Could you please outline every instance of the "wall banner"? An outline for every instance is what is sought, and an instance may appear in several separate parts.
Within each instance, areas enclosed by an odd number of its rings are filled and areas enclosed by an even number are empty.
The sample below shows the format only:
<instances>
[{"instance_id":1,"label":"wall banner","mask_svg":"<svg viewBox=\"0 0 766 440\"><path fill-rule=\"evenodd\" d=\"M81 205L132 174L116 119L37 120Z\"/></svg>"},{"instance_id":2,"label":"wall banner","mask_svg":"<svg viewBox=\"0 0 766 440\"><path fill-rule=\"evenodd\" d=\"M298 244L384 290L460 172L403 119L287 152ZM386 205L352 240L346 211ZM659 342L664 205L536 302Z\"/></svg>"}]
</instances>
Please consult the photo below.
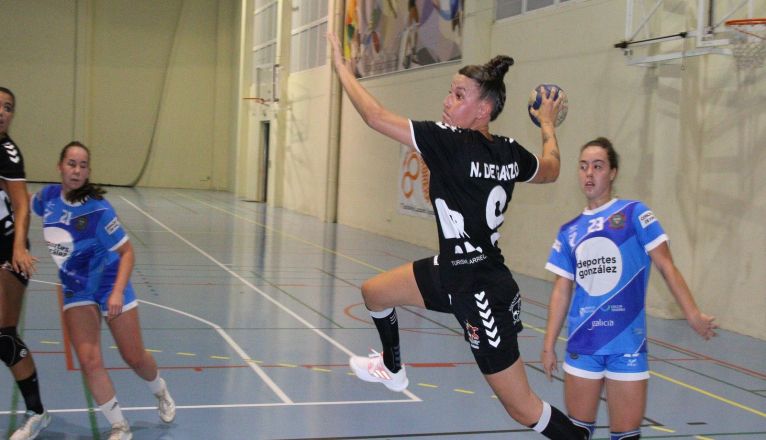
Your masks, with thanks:
<instances>
[{"instance_id":1,"label":"wall banner","mask_svg":"<svg viewBox=\"0 0 766 440\"><path fill-rule=\"evenodd\" d=\"M413 148L402 144L400 148L400 154L401 162L398 185L398 211L403 214L427 218L432 218L434 214L429 195L430 173L420 154Z\"/></svg>"},{"instance_id":2,"label":"wall banner","mask_svg":"<svg viewBox=\"0 0 766 440\"><path fill-rule=\"evenodd\" d=\"M462 35L464 0L347 0L344 25L344 56L351 61L356 77L363 77L399 71L421 66L462 59Z\"/></svg>"}]
</instances>

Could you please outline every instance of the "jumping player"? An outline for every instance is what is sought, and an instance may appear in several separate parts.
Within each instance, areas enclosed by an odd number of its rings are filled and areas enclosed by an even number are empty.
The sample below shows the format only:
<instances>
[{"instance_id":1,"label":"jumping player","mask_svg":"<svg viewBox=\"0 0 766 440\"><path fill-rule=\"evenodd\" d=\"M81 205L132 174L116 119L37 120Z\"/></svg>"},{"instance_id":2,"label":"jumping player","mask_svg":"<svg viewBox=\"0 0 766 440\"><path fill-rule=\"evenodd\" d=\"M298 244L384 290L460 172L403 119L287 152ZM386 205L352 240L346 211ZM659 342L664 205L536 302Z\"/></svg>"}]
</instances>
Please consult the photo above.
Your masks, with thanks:
<instances>
[{"instance_id":1,"label":"jumping player","mask_svg":"<svg viewBox=\"0 0 766 440\"><path fill-rule=\"evenodd\" d=\"M582 147L579 159L579 183L588 203L583 213L561 226L545 268L557 275L552 294L542 356L543 366L549 378L557 368L555 344L564 322L568 318L569 337L565 362L565 400L569 415L588 437L592 436L602 388L606 385L612 440L635 440L640 438L640 424L645 411L649 373L645 316L645 298L651 263L656 265L692 328L705 339L715 336L713 318L700 312L683 277L674 264L667 242L668 238L653 212L640 201L612 198L612 184L618 173L618 156L609 139L601 137L587 143Z\"/></svg>"},{"instance_id":2,"label":"jumping player","mask_svg":"<svg viewBox=\"0 0 766 440\"><path fill-rule=\"evenodd\" d=\"M439 256L406 264L367 280L362 287L364 301L380 334L383 350L368 357L351 357L349 366L360 379L370 382L380 382L393 391L403 391L408 385L405 368L401 361L396 306L408 305L453 314L462 326L480 370L512 418L552 439L583 439L577 429L565 415L539 398L529 386L517 343L517 332L521 330L519 290L497 246L500 226L516 182L553 182L559 174L559 153L553 124L562 101L546 96L537 114L542 123L543 154L539 159L512 139L490 134L488 124L500 114L505 102L504 76L513 61L509 56L499 56L482 66L464 66L454 77L444 104L441 122L411 121L386 109L359 83L343 56L336 35L328 34L335 69L350 100L368 126L398 142L413 147L421 154L431 173L430 196L436 212L440 246Z\"/></svg>"},{"instance_id":3,"label":"jumping player","mask_svg":"<svg viewBox=\"0 0 766 440\"><path fill-rule=\"evenodd\" d=\"M104 366L100 345L101 316L104 316L122 357L137 375L146 381L150 390L158 400L159 415L163 422L170 423L175 419L175 404L151 354L145 350L141 336L136 295L129 280L135 261L133 248L110 203L103 198L104 190L89 182L90 164L90 151L80 142L71 142L62 149L58 165L62 183L46 186L33 197L33 211L43 218L44 235L52 258L58 265L64 300L64 321L91 393L112 427L109 440L129 440L133 437L128 423L122 414L113 385Z\"/></svg>"},{"instance_id":4,"label":"jumping player","mask_svg":"<svg viewBox=\"0 0 766 440\"><path fill-rule=\"evenodd\" d=\"M29 204L23 157L19 148L7 133L15 114L16 99L12 91L4 87L0 87L0 349L0 360L9 367L23 397L26 405L26 419L20 428L13 433L10 440L21 440L34 439L50 422L50 417L43 407L40 394L36 368L30 352L18 334L17 329L22 307L24 293L28 284L28 278L34 273L36 259L30 255L28 250Z\"/></svg>"}]
</instances>

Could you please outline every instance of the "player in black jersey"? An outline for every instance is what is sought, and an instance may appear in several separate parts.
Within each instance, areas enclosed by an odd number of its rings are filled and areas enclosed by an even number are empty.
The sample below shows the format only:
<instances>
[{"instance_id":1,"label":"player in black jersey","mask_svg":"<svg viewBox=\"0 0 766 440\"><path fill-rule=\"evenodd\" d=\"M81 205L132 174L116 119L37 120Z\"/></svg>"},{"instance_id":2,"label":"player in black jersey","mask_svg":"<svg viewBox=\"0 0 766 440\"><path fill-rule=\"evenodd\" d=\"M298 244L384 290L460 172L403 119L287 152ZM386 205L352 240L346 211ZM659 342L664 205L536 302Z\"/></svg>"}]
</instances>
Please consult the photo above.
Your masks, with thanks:
<instances>
[{"instance_id":1,"label":"player in black jersey","mask_svg":"<svg viewBox=\"0 0 766 440\"><path fill-rule=\"evenodd\" d=\"M18 147L10 137L8 131L15 113L15 97L12 91L4 87L0 87L0 359L9 367L25 401L26 407L26 419L22 426L11 435L11 440L23 440L35 438L50 422L50 416L44 409L41 400L35 364L28 349L17 333L17 327L20 317L24 293L28 282L28 277L35 271L35 258L28 252L29 203L23 157Z\"/></svg>"},{"instance_id":2,"label":"player in black jersey","mask_svg":"<svg viewBox=\"0 0 766 440\"><path fill-rule=\"evenodd\" d=\"M342 54L337 36L329 34L333 63L342 85L352 103L369 127L401 143L417 149L430 170L430 196L436 213L439 238L439 256L406 264L368 280L362 286L364 301L380 334L383 350L368 357L353 356L350 360L351 369L362 380L382 383L391 390L403 391L409 383L400 357L398 327L395 306L414 306L453 314L461 324L480 370L511 417L552 439L583 439L584 435L562 412L540 399L529 386L517 344L517 332L521 330L519 291L497 245L501 225L516 182L548 183L557 180L560 164L554 125L561 103L554 90L543 98L541 106L534 114L541 122L543 150L539 159L512 139L490 134L488 126L502 111L505 101L504 75L514 61L508 56L498 56L483 66L473 65L463 67L453 78L449 93L444 101L441 122L411 121L384 108L357 80Z\"/></svg>"}]
</instances>

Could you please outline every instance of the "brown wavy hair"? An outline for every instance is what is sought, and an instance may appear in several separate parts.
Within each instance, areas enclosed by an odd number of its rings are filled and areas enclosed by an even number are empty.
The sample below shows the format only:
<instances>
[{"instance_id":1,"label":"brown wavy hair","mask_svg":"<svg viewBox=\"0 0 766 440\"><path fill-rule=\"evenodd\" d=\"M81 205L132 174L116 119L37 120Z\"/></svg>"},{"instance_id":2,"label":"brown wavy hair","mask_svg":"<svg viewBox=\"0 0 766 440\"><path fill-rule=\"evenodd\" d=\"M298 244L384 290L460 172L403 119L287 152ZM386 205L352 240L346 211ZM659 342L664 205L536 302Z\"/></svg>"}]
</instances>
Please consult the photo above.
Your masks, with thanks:
<instances>
[{"instance_id":1,"label":"brown wavy hair","mask_svg":"<svg viewBox=\"0 0 766 440\"><path fill-rule=\"evenodd\" d=\"M66 200L71 203L79 203L84 201L89 198L101 200L106 192L101 186L91 183L87 178L85 182L80 188L71 191L65 195ZM82 148L87 153L90 164L90 150L85 145L78 141L72 141L65 146L61 151L59 161L60 166L63 162L69 148L76 147Z\"/></svg>"}]
</instances>

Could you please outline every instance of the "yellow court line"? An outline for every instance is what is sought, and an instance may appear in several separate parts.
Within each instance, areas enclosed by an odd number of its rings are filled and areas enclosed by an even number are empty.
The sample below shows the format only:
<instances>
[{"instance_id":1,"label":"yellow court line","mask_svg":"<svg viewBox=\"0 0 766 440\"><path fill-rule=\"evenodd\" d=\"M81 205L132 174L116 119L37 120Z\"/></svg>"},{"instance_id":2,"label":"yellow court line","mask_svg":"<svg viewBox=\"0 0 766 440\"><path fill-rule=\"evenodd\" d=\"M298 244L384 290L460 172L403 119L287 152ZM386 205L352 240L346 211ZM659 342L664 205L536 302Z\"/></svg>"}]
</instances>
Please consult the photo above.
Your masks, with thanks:
<instances>
[{"instance_id":1,"label":"yellow court line","mask_svg":"<svg viewBox=\"0 0 766 440\"><path fill-rule=\"evenodd\" d=\"M196 356L196 353L180 352L175 353L180 356Z\"/></svg>"},{"instance_id":2,"label":"yellow court line","mask_svg":"<svg viewBox=\"0 0 766 440\"><path fill-rule=\"evenodd\" d=\"M145 348L146 353L147 352L156 353L161 353L162 351L163 350L151 349Z\"/></svg>"},{"instance_id":3,"label":"yellow court line","mask_svg":"<svg viewBox=\"0 0 766 440\"><path fill-rule=\"evenodd\" d=\"M675 433L676 431L672 429L662 427L658 426L650 426L650 428L658 431L670 433Z\"/></svg>"},{"instance_id":4,"label":"yellow court line","mask_svg":"<svg viewBox=\"0 0 766 440\"><path fill-rule=\"evenodd\" d=\"M231 357L223 356L209 356L209 358L214 359L225 360L229 360L230 358Z\"/></svg>"},{"instance_id":5,"label":"yellow court line","mask_svg":"<svg viewBox=\"0 0 766 440\"><path fill-rule=\"evenodd\" d=\"M697 440L715 440L712 438L698 435L694 437Z\"/></svg>"},{"instance_id":6,"label":"yellow court line","mask_svg":"<svg viewBox=\"0 0 766 440\"><path fill-rule=\"evenodd\" d=\"M468 394L475 394L475 392L473 391L462 389L457 388L457 389L452 390L459 393Z\"/></svg>"},{"instance_id":7,"label":"yellow court line","mask_svg":"<svg viewBox=\"0 0 766 440\"><path fill-rule=\"evenodd\" d=\"M438 386L437 385L422 383L418 383L419 386L423 387L434 388L438 388Z\"/></svg>"},{"instance_id":8,"label":"yellow court line","mask_svg":"<svg viewBox=\"0 0 766 440\"><path fill-rule=\"evenodd\" d=\"M55 345L59 345L60 343L59 341L55 341L41 340L40 343L43 344Z\"/></svg>"},{"instance_id":9,"label":"yellow court line","mask_svg":"<svg viewBox=\"0 0 766 440\"><path fill-rule=\"evenodd\" d=\"M295 235L284 232L240 215L236 213L211 204L203 200L199 199L177 192L175 194L205 205L231 215L237 218L259 226L267 230L288 238L292 239L324 251L344 258L382 273L386 271L386 270L370 264L366 262L353 257L325 247L309 241Z\"/></svg>"},{"instance_id":10,"label":"yellow court line","mask_svg":"<svg viewBox=\"0 0 766 440\"><path fill-rule=\"evenodd\" d=\"M697 392L712 398L762 417L766 418L766 412L760 411L742 404L733 401L685 383L681 381L674 379L656 372L650 371L650 374L675 384Z\"/></svg>"},{"instance_id":11,"label":"yellow court line","mask_svg":"<svg viewBox=\"0 0 766 440\"><path fill-rule=\"evenodd\" d=\"M312 370L312 371L323 372L329 372L333 371L331 370L317 367L313 367Z\"/></svg>"}]
</instances>

